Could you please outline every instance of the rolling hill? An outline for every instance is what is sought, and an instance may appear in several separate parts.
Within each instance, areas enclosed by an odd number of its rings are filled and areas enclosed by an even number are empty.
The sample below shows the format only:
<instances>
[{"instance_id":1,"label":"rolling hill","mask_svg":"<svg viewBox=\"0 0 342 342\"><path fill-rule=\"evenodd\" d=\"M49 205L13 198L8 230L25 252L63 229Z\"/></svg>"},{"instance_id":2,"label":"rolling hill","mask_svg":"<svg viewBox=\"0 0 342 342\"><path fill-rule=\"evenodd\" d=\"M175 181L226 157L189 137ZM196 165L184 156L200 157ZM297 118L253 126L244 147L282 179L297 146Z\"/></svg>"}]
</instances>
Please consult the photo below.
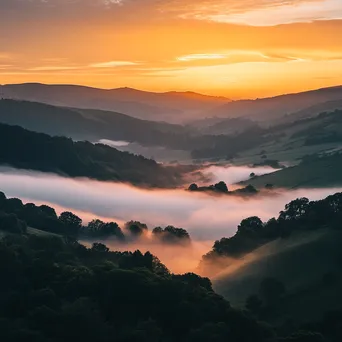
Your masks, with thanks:
<instances>
[{"instance_id":1,"label":"rolling hill","mask_svg":"<svg viewBox=\"0 0 342 342\"><path fill-rule=\"evenodd\" d=\"M244 306L246 299L251 295L257 293L262 279L266 277L273 277L283 282L286 287L287 295L279 310L282 317L291 317L295 320L306 321L319 319L325 311L341 309L340 303L342 298L339 283L324 285L324 279L329 274L339 274L341 257L340 248L342 241L342 231L321 230L294 234L290 238L276 240L261 247L240 260L240 266L233 265L230 270L229 267L213 280L215 290L225 297L230 299L231 303L236 306ZM315 303L315 308L308 309L314 297ZM276 316L270 319L275 323L279 320Z\"/></svg>"},{"instance_id":2,"label":"rolling hill","mask_svg":"<svg viewBox=\"0 0 342 342\"><path fill-rule=\"evenodd\" d=\"M257 188L264 188L267 184L271 184L275 187L296 189L297 188L320 187L327 187L342 186L342 176L341 172L342 164L342 154L336 152L336 154L319 158L320 157L315 157L310 160L306 160L298 165L286 168L266 175L255 177L243 183L244 184L250 184Z\"/></svg>"},{"instance_id":3,"label":"rolling hill","mask_svg":"<svg viewBox=\"0 0 342 342\"><path fill-rule=\"evenodd\" d=\"M310 110L310 107L326 103L330 101L335 101L342 100L342 86L325 88L304 92L292 94L282 95L276 97L256 99L257 100L243 100L227 103L208 112L208 117L220 117L224 118L243 117L252 119L258 121L264 122L269 125L273 121L277 121L283 116L306 110L312 111L313 115L318 113L316 110Z\"/></svg>"},{"instance_id":4,"label":"rolling hill","mask_svg":"<svg viewBox=\"0 0 342 342\"><path fill-rule=\"evenodd\" d=\"M123 113L137 118L149 120L175 122L183 122L190 119L196 118L201 113L229 101L228 99L221 97L208 96L190 92L176 92L156 93L127 88L107 89L109 90L75 85L50 85L34 83L28 84L13 84L0 86L0 92L4 98L23 100L38 102L59 106L92 109L98 109Z\"/></svg>"},{"instance_id":5,"label":"rolling hill","mask_svg":"<svg viewBox=\"0 0 342 342\"><path fill-rule=\"evenodd\" d=\"M145 145L152 145L161 146L172 143L176 134L187 135L191 133L191 129L178 125L138 119L120 113L96 110L58 107L41 103L11 100L0 100L0 122L12 125L19 125L27 129L52 135L59 135L68 136L78 140L86 140L95 141L103 139L116 140L122 140L130 142L136 142Z\"/></svg>"},{"instance_id":6,"label":"rolling hill","mask_svg":"<svg viewBox=\"0 0 342 342\"><path fill-rule=\"evenodd\" d=\"M183 174L194 169L180 166L174 167L161 165L153 160L118 150L103 144L92 144L86 141L80 141L76 142L66 137L52 137L46 134L33 132L20 127L0 124L0 164L21 169L33 170L45 172L51 172L71 177L86 177L99 180L122 182L128 182L137 185L156 187L173 187L184 184Z\"/></svg>"}]
</instances>

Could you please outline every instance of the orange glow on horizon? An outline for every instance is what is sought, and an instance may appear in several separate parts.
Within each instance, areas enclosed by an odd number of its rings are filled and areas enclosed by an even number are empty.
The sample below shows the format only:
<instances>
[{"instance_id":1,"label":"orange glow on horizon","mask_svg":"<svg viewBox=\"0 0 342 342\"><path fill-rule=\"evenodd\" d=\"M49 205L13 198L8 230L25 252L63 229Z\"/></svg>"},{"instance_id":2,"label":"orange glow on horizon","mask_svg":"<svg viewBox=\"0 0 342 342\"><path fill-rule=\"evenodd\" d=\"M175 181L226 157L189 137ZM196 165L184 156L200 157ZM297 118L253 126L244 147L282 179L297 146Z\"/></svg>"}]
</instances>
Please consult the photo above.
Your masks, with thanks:
<instances>
[{"instance_id":1,"label":"orange glow on horizon","mask_svg":"<svg viewBox=\"0 0 342 342\"><path fill-rule=\"evenodd\" d=\"M199 2L179 0L165 1L162 8L151 0L151 6L143 7L128 1L117 1L111 5L100 6L101 1L94 1L95 7L87 7L92 1L84 1L62 6L57 0L50 0L51 7L23 0L17 8L5 8L7 14L0 23L0 31L9 33L0 37L0 84L38 82L52 84L78 84L103 88L129 87L152 91L194 91L214 95L222 95L233 99L264 97L342 84L342 4L335 0L312 0L288 1L286 6L280 0L267 7L263 1L259 0L237 5L234 1L203 0ZM36 20L43 12L44 20ZM320 12L321 20L314 20ZM82 11L77 7L84 3ZM36 6L30 13L30 6ZM18 11L22 6L26 11ZM274 18L269 17L282 12Z\"/></svg>"}]
</instances>

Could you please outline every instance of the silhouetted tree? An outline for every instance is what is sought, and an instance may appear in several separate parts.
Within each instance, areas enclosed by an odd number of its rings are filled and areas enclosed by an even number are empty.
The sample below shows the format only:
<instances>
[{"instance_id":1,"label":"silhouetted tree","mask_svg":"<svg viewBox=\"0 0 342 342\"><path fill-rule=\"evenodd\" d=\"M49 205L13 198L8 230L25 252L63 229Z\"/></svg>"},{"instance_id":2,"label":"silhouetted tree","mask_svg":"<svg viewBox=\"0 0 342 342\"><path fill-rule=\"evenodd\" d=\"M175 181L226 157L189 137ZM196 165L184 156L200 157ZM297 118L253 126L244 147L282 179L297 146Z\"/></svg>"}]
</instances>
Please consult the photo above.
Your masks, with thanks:
<instances>
[{"instance_id":1,"label":"silhouetted tree","mask_svg":"<svg viewBox=\"0 0 342 342\"><path fill-rule=\"evenodd\" d=\"M125 224L125 229L133 236L137 237L143 235L146 231L147 233L148 228L146 224L136 221L130 221Z\"/></svg>"},{"instance_id":2,"label":"silhouetted tree","mask_svg":"<svg viewBox=\"0 0 342 342\"><path fill-rule=\"evenodd\" d=\"M71 212L62 212L59 217L59 221L65 226L67 235L77 235L82 226L82 220L76 215Z\"/></svg>"},{"instance_id":3,"label":"silhouetted tree","mask_svg":"<svg viewBox=\"0 0 342 342\"><path fill-rule=\"evenodd\" d=\"M190 185L188 189L188 190L193 191L199 190L198 189L198 185L194 183Z\"/></svg>"},{"instance_id":4,"label":"silhouetted tree","mask_svg":"<svg viewBox=\"0 0 342 342\"><path fill-rule=\"evenodd\" d=\"M239 224L237 233L245 235L252 234L260 232L263 228L263 223L260 218L256 216L252 216L241 221L240 226Z\"/></svg>"},{"instance_id":5,"label":"silhouetted tree","mask_svg":"<svg viewBox=\"0 0 342 342\"><path fill-rule=\"evenodd\" d=\"M91 251L99 253L107 253L109 252L109 248L105 245L101 243L93 243L91 250Z\"/></svg>"},{"instance_id":6,"label":"silhouetted tree","mask_svg":"<svg viewBox=\"0 0 342 342\"><path fill-rule=\"evenodd\" d=\"M228 193L228 188L225 182L221 181L220 182L214 185L215 189L221 192Z\"/></svg>"}]
</instances>

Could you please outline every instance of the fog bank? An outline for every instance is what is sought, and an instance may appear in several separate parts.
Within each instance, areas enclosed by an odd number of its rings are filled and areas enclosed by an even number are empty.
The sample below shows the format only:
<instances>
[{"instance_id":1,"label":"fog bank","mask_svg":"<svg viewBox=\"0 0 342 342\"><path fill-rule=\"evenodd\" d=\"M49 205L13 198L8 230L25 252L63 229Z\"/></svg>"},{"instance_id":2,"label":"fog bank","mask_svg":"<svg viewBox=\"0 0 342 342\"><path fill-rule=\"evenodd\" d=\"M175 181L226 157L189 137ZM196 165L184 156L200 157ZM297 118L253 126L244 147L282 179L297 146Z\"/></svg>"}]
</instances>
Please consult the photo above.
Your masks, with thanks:
<instances>
[{"instance_id":1,"label":"fog bank","mask_svg":"<svg viewBox=\"0 0 342 342\"><path fill-rule=\"evenodd\" d=\"M24 198L33 202L42 202L85 213L89 216L99 217L122 221L137 220L147 223L149 227L173 225L187 229L195 240L211 240L231 235L235 232L237 226L243 218L256 215L265 220L277 215L284 205L293 199L305 196L312 200L323 198L330 194L341 191L342 188L316 189L306 189L282 191L273 196L263 195L247 198L249 199L230 196L211 196L205 193L193 193L181 189L169 190L153 190L143 189L120 183L103 182L86 179L73 179L51 174L18 170L7 168L0 168L0 190L6 192L6 196ZM237 179L237 175L231 178Z\"/></svg>"},{"instance_id":2,"label":"fog bank","mask_svg":"<svg viewBox=\"0 0 342 342\"><path fill-rule=\"evenodd\" d=\"M331 194L342 191L342 188L285 190L273 195L268 194L255 196L248 199L225 195L217 196L211 196L205 193L195 193L179 189L173 190L150 190L137 188L126 184L103 182L86 179L73 179L45 173L22 171L6 168L0 168L0 189L9 197L17 197L38 204L46 203L56 208L60 212L67 209L72 211L79 215L86 221L96 218L122 223L131 220L136 220L146 223L151 231L155 226L163 226L172 225L186 229L190 233L193 243L193 251L184 248L184 253L163 247L139 244L131 246L124 245L122 249L135 249L150 250L156 254L167 266L187 263L194 265L201 255L208 251L213 241L222 237L228 237L234 234L238 225L243 218L256 215L265 220L277 215L284 208L285 204L298 197L307 197L311 200L321 199ZM221 179L226 172L226 180L235 181L251 171L243 167L239 175L238 168L217 169L217 179Z\"/></svg>"}]
</instances>

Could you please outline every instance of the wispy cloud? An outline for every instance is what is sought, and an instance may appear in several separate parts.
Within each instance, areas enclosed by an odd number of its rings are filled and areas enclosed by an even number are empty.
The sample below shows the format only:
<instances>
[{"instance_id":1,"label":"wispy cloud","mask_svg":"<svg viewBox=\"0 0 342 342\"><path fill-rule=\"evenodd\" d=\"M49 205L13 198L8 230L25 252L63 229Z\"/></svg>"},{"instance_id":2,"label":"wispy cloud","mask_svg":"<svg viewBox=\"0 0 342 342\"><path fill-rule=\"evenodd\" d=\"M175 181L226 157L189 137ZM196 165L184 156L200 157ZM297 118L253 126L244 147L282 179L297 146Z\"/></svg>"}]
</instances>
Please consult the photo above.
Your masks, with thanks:
<instances>
[{"instance_id":1,"label":"wispy cloud","mask_svg":"<svg viewBox=\"0 0 342 342\"><path fill-rule=\"evenodd\" d=\"M32 71L56 71L71 70L75 70L80 69L80 67L74 66L40 66L36 67L30 68L27 70Z\"/></svg>"},{"instance_id":2,"label":"wispy cloud","mask_svg":"<svg viewBox=\"0 0 342 342\"><path fill-rule=\"evenodd\" d=\"M111 68L115 67L130 66L137 65L140 63L129 61L108 61L110 62L94 63L89 65L89 67L96 68Z\"/></svg>"},{"instance_id":3,"label":"wispy cloud","mask_svg":"<svg viewBox=\"0 0 342 342\"><path fill-rule=\"evenodd\" d=\"M251 50L229 50L229 51L210 53L193 54L176 57L176 61L181 62L186 62L189 64L199 66L207 66L225 64L247 63L252 62L277 62L300 61L304 61L305 59L294 54L286 52L282 53L268 52L257 51Z\"/></svg>"},{"instance_id":4,"label":"wispy cloud","mask_svg":"<svg viewBox=\"0 0 342 342\"><path fill-rule=\"evenodd\" d=\"M177 60L187 62L187 61L204 60L210 60L223 59L227 57L227 55L225 54L213 54L207 53L209 54L193 54L177 57Z\"/></svg>"},{"instance_id":5,"label":"wispy cloud","mask_svg":"<svg viewBox=\"0 0 342 342\"><path fill-rule=\"evenodd\" d=\"M302 22L311 22L317 20L323 20L342 19L342 2L339 0L302 0L297 1L293 0L285 1L281 0L267 1L261 0L236 2L236 1L213 0L209 1L202 1L188 5L183 7L183 13L179 14L181 18L190 19L207 20L216 22L257 26L273 26L281 24L286 24ZM183 1L178 1L179 6Z\"/></svg>"}]
</instances>

